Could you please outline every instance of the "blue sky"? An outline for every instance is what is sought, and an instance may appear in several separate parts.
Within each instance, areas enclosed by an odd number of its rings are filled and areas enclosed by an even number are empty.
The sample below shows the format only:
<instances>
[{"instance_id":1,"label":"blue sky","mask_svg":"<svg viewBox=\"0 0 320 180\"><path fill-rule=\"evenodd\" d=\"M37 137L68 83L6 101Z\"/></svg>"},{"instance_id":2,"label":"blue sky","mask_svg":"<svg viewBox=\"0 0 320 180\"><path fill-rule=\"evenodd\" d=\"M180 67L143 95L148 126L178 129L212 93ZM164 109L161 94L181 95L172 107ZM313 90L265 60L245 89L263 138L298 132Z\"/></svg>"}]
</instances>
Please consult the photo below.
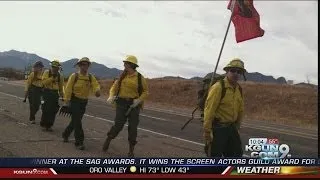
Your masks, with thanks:
<instances>
[{"instance_id":1,"label":"blue sky","mask_svg":"<svg viewBox=\"0 0 320 180\"><path fill-rule=\"evenodd\" d=\"M230 15L230 11L226 9L228 1L140 1L114 1L74 2L70 1L50 2L41 1L27 2L22 1L10 2L0 1L0 19L1 23L0 34L0 52L12 49L34 53L49 59L57 58L63 61L76 57L88 56L94 61L104 64L109 67L123 68L122 58L127 54L132 54L138 57L140 67L139 71L151 78L170 75L187 77L202 76L213 70L215 65ZM267 75L280 76L300 82L309 79L313 83L318 84L318 41L318 22L317 18L318 10L317 1L254 1L255 6L261 16L261 26L265 31L264 37L236 44L233 24L230 29L218 69L219 73L232 57L240 57L245 63L246 69L250 72L260 72Z\"/></svg>"}]
</instances>

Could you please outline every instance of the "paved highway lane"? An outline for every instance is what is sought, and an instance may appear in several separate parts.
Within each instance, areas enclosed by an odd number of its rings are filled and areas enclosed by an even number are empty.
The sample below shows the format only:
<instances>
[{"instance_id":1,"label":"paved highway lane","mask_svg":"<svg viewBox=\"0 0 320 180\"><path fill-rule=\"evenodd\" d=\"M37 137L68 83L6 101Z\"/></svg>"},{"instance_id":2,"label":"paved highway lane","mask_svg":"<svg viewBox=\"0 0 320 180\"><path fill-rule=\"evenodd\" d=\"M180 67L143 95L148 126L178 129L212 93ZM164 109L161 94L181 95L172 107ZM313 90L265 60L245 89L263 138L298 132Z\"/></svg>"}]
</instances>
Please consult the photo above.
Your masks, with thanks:
<instances>
[{"instance_id":1,"label":"paved highway lane","mask_svg":"<svg viewBox=\"0 0 320 180\"><path fill-rule=\"evenodd\" d=\"M278 138L281 144L288 144L290 147L290 152L293 157L318 157L318 133L316 129L308 129L300 127L296 127L285 125L281 125L273 124L261 121L244 121L241 131L241 135L243 146L248 143L248 139L254 137L261 137ZM203 149L202 134L200 121L195 120L188 125L183 131L180 130L185 121L189 118L189 112L181 113L176 113L165 110L157 110L146 107L141 113L140 120L140 132L144 132L150 134L162 136L162 137L174 140L177 145L180 143L186 143L196 147L200 153ZM102 100L91 99L88 105L86 114L87 116L96 120L98 126L105 124L112 125L115 114L113 108ZM10 95L19 97L23 97L23 89L20 85L9 82L0 82L0 92L3 95ZM109 127L104 130L106 135ZM163 146L167 145L164 141ZM144 145L149 146L153 146L147 144Z\"/></svg>"}]
</instances>

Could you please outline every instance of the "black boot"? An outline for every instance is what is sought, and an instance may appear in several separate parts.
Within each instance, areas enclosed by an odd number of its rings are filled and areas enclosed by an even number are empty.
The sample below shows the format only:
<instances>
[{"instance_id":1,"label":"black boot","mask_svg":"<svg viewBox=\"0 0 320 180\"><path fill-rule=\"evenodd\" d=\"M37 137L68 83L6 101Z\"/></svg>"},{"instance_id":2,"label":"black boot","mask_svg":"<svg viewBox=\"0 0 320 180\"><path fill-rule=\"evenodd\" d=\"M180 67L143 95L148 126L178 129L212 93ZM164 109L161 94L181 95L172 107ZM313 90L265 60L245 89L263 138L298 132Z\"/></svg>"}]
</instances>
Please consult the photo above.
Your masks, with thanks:
<instances>
[{"instance_id":1,"label":"black boot","mask_svg":"<svg viewBox=\"0 0 320 180\"><path fill-rule=\"evenodd\" d=\"M85 148L85 147L82 143L80 144L75 145L77 149L82 150L86 149Z\"/></svg>"},{"instance_id":2,"label":"black boot","mask_svg":"<svg viewBox=\"0 0 320 180\"><path fill-rule=\"evenodd\" d=\"M105 152L108 150L110 143L112 139L113 138L108 137L105 141L103 145L102 151L103 150Z\"/></svg>"},{"instance_id":3,"label":"black boot","mask_svg":"<svg viewBox=\"0 0 320 180\"><path fill-rule=\"evenodd\" d=\"M128 157L134 157L134 147L135 145L131 143L129 143L129 150Z\"/></svg>"},{"instance_id":4,"label":"black boot","mask_svg":"<svg viewBox=\"0 0 320 180\"><path fill-rule=\"evenodd\" d=\"M68 136L65 135L65 133L62 133L63 142L68 142L69 140L68 141Z\"/></svg>"}]
</instances>

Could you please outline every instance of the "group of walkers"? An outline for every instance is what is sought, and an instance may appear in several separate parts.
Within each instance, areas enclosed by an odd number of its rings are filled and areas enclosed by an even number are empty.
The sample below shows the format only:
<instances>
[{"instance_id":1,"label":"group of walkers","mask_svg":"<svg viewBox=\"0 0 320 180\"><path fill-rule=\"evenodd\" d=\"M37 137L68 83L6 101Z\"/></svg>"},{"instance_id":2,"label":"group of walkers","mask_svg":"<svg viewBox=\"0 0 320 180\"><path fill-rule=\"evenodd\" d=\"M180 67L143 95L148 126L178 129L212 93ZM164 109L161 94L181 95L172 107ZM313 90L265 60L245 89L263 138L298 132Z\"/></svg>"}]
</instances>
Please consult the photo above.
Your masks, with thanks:
<instances>
[{"instance_id":1,"label":"group of walkers","mask_svg":"<svg viewBox=\"0 0 320 180\"><path fill-rule=\"evenodd\" d=\"M63 132L62 137L64 142L68 142L70 135L74 130L75 143L75 147L80 150L84 150L84 132L82 126L82 119L85 112L89 97L92 91L96 97L101 97L100 85L96 78L93 74L89 73L89 69L92 64L89 58L83 56L76 64L78 71L70 75L66 84L65 84L63 75L61 73L62 64L57 60L52 60L50 69L44 71L44 66L42 62L38 61L34 63L32 72L29 75L25 87L25 103L28 98L30 110L29 120L32 124L36 124L36 120L35 116L41 106L42 114L40 124L44 131L53 131L53 126L58 112L70 114L71 118L70 122ZM129 147L129 151L128 156L134 157L134 147L137 142L137 130L139 122L139 116L140 110L143 106L144 102L148 95L148 86L144 76L137 72L138 62L137 58L133 55L129 55L123 60L124 68L118 80L115 81L110 90L110 95L106 102L116 105L116 114L115 123L107 133L107 137L102 149L106 152L112 139L114 139L123 128L127 120L129 125L128 129L129 133L128 137ZM60 98L63 101L61 106L59 102Z\"/></svg>"},{"instance_id":2,"label":"group of walkers","mask_svg":"<svg viewBox=\"0 0 320 180\"><path fill-rule=\"evenodd\" d=\"M101 96L100 85L96 78L93 74L89 73L89 69L92 63L88 57L82 57L76 64L78 71L70 75L66 84L61 73L62 64L57 60L52 60L50 69L44 71L44 64L40 61L35 62L26 82L25 91L25 103L28 98L30 109L29 119L32 124L36 124L36 120L35 116L41 106L42 113L40 124L44 131L53 131L53 126L58 112L68 114L70 114L71 121L62 133L62 138L64 142L68 142L71 134L74 130L75 143L75 147L80 150L84 150L84 133L82 125L82 121L91 92L97 97ZM226 73L225 77L220 83L216 83L211 86L208 91L205 103L203 121L204 138L210 148L209 149L207 155L211 157L238 157L242 156L242 152L241 141L239 133L240 125L243 118L244 104L242 90L238 83L239 77L246 72L243 61L239 59L233 59L224 69ZM128 157L134 157L134 148L137 143L137 131L139 123L139 115L144 106L144 103L149 94L148 85L146 79L136 69L138 67L138 61L136 57L132 55L127 55L123 61L124 65L124 69L117 80L113 83L109 91L109 95L106 102L115 106L115 115L114 124L106 134L108 134L102 146L102 151L107 151L111 142L119 133L123 128L128 120L128 138L129 148Z\"/></svg>"}]
</instances>

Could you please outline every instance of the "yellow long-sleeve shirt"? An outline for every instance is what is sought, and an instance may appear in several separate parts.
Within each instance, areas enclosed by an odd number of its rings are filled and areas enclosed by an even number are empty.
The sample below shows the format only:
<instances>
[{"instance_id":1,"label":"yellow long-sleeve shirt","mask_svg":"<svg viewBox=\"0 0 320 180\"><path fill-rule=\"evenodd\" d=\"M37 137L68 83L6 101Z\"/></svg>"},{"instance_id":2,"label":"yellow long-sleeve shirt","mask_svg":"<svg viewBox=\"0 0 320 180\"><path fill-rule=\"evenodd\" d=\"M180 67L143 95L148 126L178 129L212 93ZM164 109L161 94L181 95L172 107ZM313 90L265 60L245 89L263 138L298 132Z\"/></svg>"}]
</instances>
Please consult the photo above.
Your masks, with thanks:
<instances>
[{"instance_id":1,"label":"yellow long-sleeve shirt","mask_svg":"<svg viewBox=\"0 0 320 180\"><path fill-rule=\"evenodd\" d=\"M25 85L25 92L28 91L28 90L31 85L31 84L37 87L43 87L42 80L42 73L38 73L37 76L38 77L35 77L35 73L33 72L32 71L29 75Z\"/></svg>"},{"instance_id":2,"label":"yellow long-sleeve shirt","mask_svg":"<svg viewBox=\"0 0 320 180\"><path fill-rule=\"evenodd\" d=\"M50 78L49 75L49 71L51 70L47 70L43 73L42 78L42 83L44 87L44 88L49 89L55 90L59 90L60 95L63 95L63 88L64 82L64 78L60 73L60 82L58 82L58 77L53 77L52 74Z\"/></svg>"},{"instance_id":3,"label":"yellow long-sleeve shirt","mask_svg":"<svg viewBox=\"0 0 320 180\"><path fill-rule=\"evenodd\" d=\"M222 92L222 87L220 82L215 83L209 90L209 91L205 105L204 114L204 122L203 126L205 131L211 131L212 127L212 123L215 117L219 119L221 123L225 123L236 122L238 129L240 126L240 124L243 118L244 113L244 101L239 89L239 85L237 85L235 89L231 86L226 77L224 78L226 93L220 104L220 100Z\"/></svg>"},{"instance_id":4,"label":"yellow long-sleeve shirt","mask_svg":"<svg viewBox=\"0 0 320 180\"><path fill-rule=\"evenodd\" d=\"M149 94L149 92L146 80L143 76L144 75L141 75L142 89L142 93L139 97L138 88L138 72L135 72L135 73L131 75L127 75L122 81L120 89L119 94L118 96L122 98L137 98L141 100L141 101L145 101ZM108 96L116 96L117 91L118 87L118 80L116 80L113 84L109 92L110 92L110 95Z\"/></svg>"},{"instance_id":5,"label":"yellow long-sleeve shirt","mask_svg":"<svg viewBox=\"0 0 320 180\"><path fill-rule=\"evenodd\" d=\"M75 77L75 73L71 74L66 85L65 90L64 98L65 102L69 102L73 93L77 98L84 99L88 99L89 95L90 95L90 91L94 93L96 93L99 89L100 91L100 86L98 82L94 76L92 74L91 79L91 86L90 83L89 74L83 75L80 73L78 73L78 79L76 83L74 85Z\"/></svg>"}]
</instances>

